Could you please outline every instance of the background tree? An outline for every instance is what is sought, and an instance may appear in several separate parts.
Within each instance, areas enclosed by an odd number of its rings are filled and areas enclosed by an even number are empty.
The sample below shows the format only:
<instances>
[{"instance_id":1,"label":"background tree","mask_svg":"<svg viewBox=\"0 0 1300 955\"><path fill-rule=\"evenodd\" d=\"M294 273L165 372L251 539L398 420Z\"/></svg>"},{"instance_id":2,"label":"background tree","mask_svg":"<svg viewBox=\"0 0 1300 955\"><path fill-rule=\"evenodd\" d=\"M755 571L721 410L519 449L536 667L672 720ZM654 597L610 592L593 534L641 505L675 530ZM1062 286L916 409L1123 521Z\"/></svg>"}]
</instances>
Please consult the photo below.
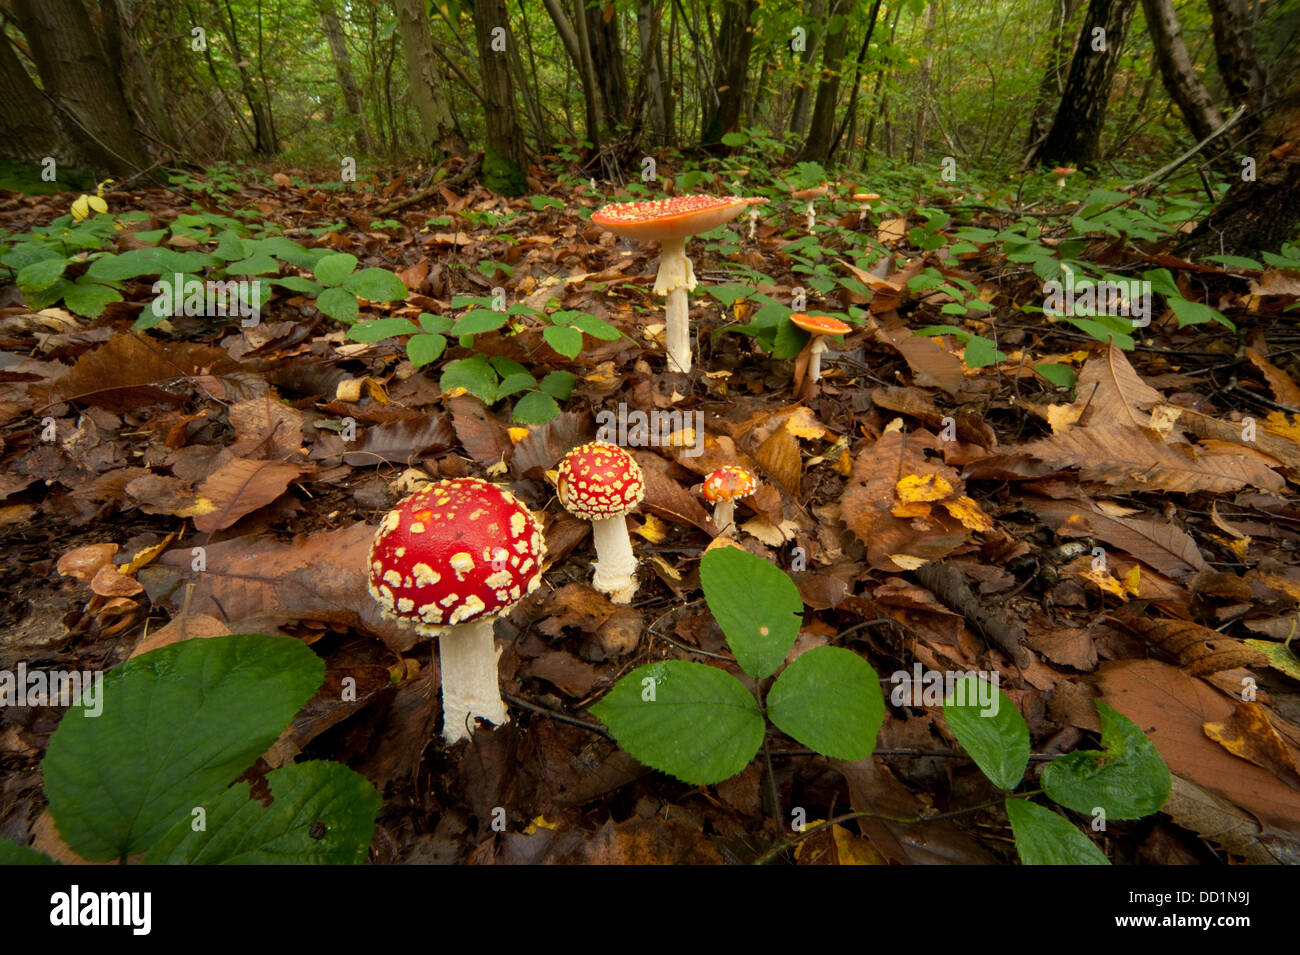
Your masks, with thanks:
<instances>
[{"instance_id":1,"label":"background tree","mask_svg":"<svg viewBox=\"0 0 1300 955\"><path fill-rule=\"evenodd\" d=\"M526 162L522 133L515 104L512 72L509 66L509 48L514 42L504 0L473 0L473 19L484 97L486 144L483 166L484 182L490 189L511 196L519 195L526 191L524 168Z\"/></svg>"},{"instance_id":2,"label":"background tree","mask_svg":"<svg viewBox=\"0 0 1300 955\"><path fill-rule=\"evenodd\" d=\"M1136 0L1090 0L1063 95L1052 126L1035 158L1043 165L1088 165L1099 159L1107 109L1113 78L1128 27L1136 7Z\"/></svg>"}]
</instances>

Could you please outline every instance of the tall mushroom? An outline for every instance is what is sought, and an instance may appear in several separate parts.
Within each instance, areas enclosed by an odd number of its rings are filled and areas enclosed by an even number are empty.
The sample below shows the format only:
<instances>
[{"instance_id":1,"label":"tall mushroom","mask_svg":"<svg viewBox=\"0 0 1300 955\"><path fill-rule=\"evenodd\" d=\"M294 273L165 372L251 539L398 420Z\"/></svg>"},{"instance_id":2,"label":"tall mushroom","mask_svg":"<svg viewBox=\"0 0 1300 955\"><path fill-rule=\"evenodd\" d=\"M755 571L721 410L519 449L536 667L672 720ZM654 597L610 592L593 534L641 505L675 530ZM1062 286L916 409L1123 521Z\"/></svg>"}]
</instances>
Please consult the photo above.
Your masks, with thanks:
<instances>
[{"instance_id":1,"label":"tall mushroom","mask_svg":"<svg viewBox=\"0 0 1300 955\"><path fill-rule=\"evenodd\" d=\"M666 347L669 371L686 373L690 371L692 358L688 294L697 284L691 263L686 254L686 238L711 230L732 220L749 206L767 202L766 198L720 197L688 195L668 199L606 205L591 216L592 222L620 236L643 241L661 242L661 255L654 291L667 296L666 315Z\"/></svg>"},{"instance_id":2,"label":"tall mushroom","mask_svg":"<svg viewBox=\"0 0 1300 955\"><path fill-rule=\"evenodd\" d=\"M638 506L645 494L644 474L636 461L627 451L615 445L598 441L574 448L562 460L557 468L556 485L560 503L573 515L590 521L597 555L593 583L596 590L609 595L613 603L629 603L637 590L635 572L637 564L624 517Z\"/></svg>"},{"instance_id":3,"label":"tall mushroom","mask_svg":"<svg viewBox=\"0 0 1300 955\"><path fill-rule=\"evenodd\" d=\"M1074 167L1061 166L1053 169L1052 174L1057 177L1057 184L1058 190L1064 188L1066 184L1066 179L1077 171Z\"/></svg>"},{"instance_id":4,"label":"tall mushroom","mask_svg":"<svg viewBox=\"0 0 1300 955\"><path fill-rule=\"evenodd\" d=\"M713 519L720 535L726 533L734 523L735 500L751 496L757 489L758 483L755 474L746 468L738 466L723 466L711 472L704 480L701 493L705 500L715 505Z\"/></svg>"},{"instance_id":5,"label":"tall mushroom","mask_svg":"<svg viewBox=\"0 0 1300 955\"><path fill-rule=\"evenodd\" d=\"M380 605L382 616L427 637L438 637L443 707L443 735L448 745L469 737L480 718L499 725L510 720L499 690L493 622L539 586L545 547L540 527L529 510L507 490L476 477L440 481L408 496L384 517L373 539L368 558L369 593Z\"/></svg>"},{"instance_id":6,"label":"tall mushroom","mask_svg":"<svg viewBox=\"0 0 1300 955\"><path fill-rule=\"evenodd\" d=\"M873 193L855 193L852 197L853 200L859 202L859 226L865 222L867 213L871 211L871 202L879 200L881 195Z\"/></svg>"},{"instance_id":7,"label":"tall mushroom","mask_svg":"<svg viewBox=\"0 0 1300 955\"><path fill-rule=\"evenodd\" d=\"M806 214L807 220L807 229L809 233L813 232L815 224L815 199L825 195L829 189L829 184L824 183L817 187L804 189L791 189L791 197L798 201L807 200Z\"/></svg>"},{"instance_id":8,"label":"tall mushroom","mask_svg":"<svg viewBox=\"0 0 1300 955\"><path fill-rule=\"evenodd\" d=\"M852 326L830 316L812 315L793 313L790 320L799 328L813 335L810 345L809 380L814 383L821 378L821 355L827 348L824 337L842 335L852 331Z\"/></svg>"}]
</instances>

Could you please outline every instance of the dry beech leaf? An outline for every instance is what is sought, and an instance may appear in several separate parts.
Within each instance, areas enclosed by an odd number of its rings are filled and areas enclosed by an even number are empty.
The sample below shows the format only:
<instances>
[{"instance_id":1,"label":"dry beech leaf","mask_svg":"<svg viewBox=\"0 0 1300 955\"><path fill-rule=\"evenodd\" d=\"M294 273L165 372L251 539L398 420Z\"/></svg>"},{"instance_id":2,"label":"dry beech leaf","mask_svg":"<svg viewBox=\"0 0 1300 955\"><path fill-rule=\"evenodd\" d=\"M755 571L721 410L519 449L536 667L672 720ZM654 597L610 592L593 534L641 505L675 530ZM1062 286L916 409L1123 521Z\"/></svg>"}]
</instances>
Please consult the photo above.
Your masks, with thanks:
<instances>
[{"instance_id":1,"label":"dry beech leaf","mask_svg":"<svg viewBox=\"0 0 1300 955\"><path fill-rule=\"evenodd\" d=\"M1300 773L1290 752L1270 722L1267 713L1256 702L1242 701L1228 719L1220 722L1206 722L1203 728L1207 736L1219 743L1230 752L1275 774L1294 788L1300 789Z\"/></svg>"},{"instance_id":2,"label":"dry beech leaf","mask_svg":"<svg viewBox=\"0 0 1300 955\"><path fill-rule=\"evenodd\" d=\"M1260 352L1252 348L1247 348L1244 353L1248 359L1259 368L1278 402L1294 407L1300 407L1300 387L1288 376L1286 372L1269 362Z\"/></svg>"},{"instance_id":3,"label":"dry beech leaf","mask_svg":"<svg viewBox=\"0 0 1300 955\"><path fill-rule=\"evenodd\" d=\"M302 469L292 464L236 458L219 469L207 478L197 490L201 500L210 503L210 510L194 516L195 527L202 533L210 533L230 527L247 514L276 500L286 491L290 483L302 474Z\"/></svg>"},{"instance_id":4,"label":"dry beech leaf","mask_svg":"<svg viewBox=\"0 0 1300 955\"><path fill-rule=\"evenodd\" d=\"M1084 500L1036 501L1035 510L1059 534L1067 536L1092 536L1126 553L1168 576L1179 579L1210 569L1192 538L1176 526L1156 520L1115 517Z\"/></svg>"},{"instance_id":5,"label":"dry beech leaf","mask_svg":"<svg viewBox=\"0 0 1300 955\"><path fill-rule=\"evenodd\" d=\"M303 413L284 404L269 394L268 395L231 405L228 411L228 419L236 434L239 449L232 449L236 455L274 459L297 453L303 446Z\"/></svg>"},{"instance_id":6,"label":"dry beech leaf","mask_svg":"<svg viewBox=\"0 0 1300 955\"><path fill-rule=\"evenodd\" d=\"M1109 345L1102 356L1088 361L1080 372L1075 391L1077 405L1088 407L1081 421L1086 425L1097 423L1142 428L1150 425L1149 408L1163 401L1162 395L1142 381L1129 362L1123 351L1114 345Z\"/></svg>"},{"instance_id":7,"label":"dry beech leaf","mask_svg":"<svg viewBox=\"0 0 1300 955\"><path fill-rule=\"evenodd\" d=\"M1242 667L1261 666L1267 662L1261 654L1240 640L1188 621L1174 620L1160 620L1138 617L1124 622L1124 625L1162 650L1193 675L1205 675Z\"/></svg>"},{"instance_id":8,"label":"dry beech leaf","mask_svg":"<svg viewBox=\"0 0 1300 955\"><path fill-rule=\"evenodd\" d=\"M455 446L458 437L447 415L425 415L395 420L367 428L358 435L358 440L343 457L344 464L356 467L374 466L383 463L408 464L422 454L443 452Z\"/></svg>"},{"instance_id":9,"label":"dry beech leaf","mask_svg":"<svg viewBox=\"0 0 1300 955\"><path fill-rule=\"evenodd\" d=\"M938 387L952 396L961 390L964 380L964 373L961 361L946 350L933 338L915 335L895 314L892 321L882 323L875 333L876 340L895 349L907 363L915 378L916 384L925 387Z\"/></svg>"},{"instance_id":10,"label":"dry beech leaf","mask_svg":"<svg viewBox=\"0 0 1300 955\"><path fill-rule=\"evenodd\" d=\"M758 448L754 455L755 461L764 472L788 494L793 497L797 496L802 473L802 462L797 439L786 428L779 428Z\"/></svg>"},{"instance_id":11,"label":"dry beech leaf","mask_svg":"<svg viewBox=\"0 0 1300 955\"><path fill-rule=\"evenodd\" d=\"M1240 857L1249 865L1280 864L1280 860L1260 840L1260 827L1253 817L1222 797L1178 775L1172 774L1170 795L1161 811L1169 816L1174 823L1217 845L1224 851Z\"/></svg>"},{"instance_id":12,"label":"dry beech leaf","mask_svg":"<svg viewBox=\"0 0 1300 955\"><path fill-rule=\"evenodd\" d=\"M190 343L179 344L148 341L134 334L124 333L116 336L103 345L82 355L70 371L54 383L52 397L96 405L118 412L157 402L185 403L186 396L163 388L178 379L205 374L217 374L238 370L243 367L220 348Z\"/></svg>"}]
</instances>

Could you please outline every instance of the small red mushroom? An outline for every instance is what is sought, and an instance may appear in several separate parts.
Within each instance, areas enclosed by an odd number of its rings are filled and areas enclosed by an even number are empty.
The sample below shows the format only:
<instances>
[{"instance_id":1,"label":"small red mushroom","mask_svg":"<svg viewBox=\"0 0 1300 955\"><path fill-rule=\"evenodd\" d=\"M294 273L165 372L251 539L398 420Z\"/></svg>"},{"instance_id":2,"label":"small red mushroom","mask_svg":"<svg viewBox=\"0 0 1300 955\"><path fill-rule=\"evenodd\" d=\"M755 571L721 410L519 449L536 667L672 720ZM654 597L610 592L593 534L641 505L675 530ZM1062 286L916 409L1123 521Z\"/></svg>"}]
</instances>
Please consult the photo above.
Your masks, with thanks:
<instances>
[{"instance_id":1,"label":"small red mushroom","mask_svg":"<svg viewBox=\"0 0 1300 955\"><path fill-rule=\"evenodd\" d=\"M661 256L654 291L667 296L666 317L666 348L669 371L688 373L692 362L687 293L696 287L696 277L685 250L687 238L711 230L732 220L750 206L767 202L766 198L716 197L701 195L686 195L673 198L631 203L618 203L604 206L591 216L592 222L621 236L644 241L658 241L661 245Z\"/></svg>"},{"instance_id":2,"label":"small red mushroom","mask_svg":"<svg viewBox=\"0 0 1300 955\"><path fill-rule=\"evenodd\" d=\"M1058 189L1063 189L1066 183L1066 178L1078 171L1072 167L1062 166L1053 169L1052 174L1057 176L1057 183Z\"/></svg>"},{"instance_id":3,"label":"small red mushroom","mask_svg":"<svg viewBox=\"0 0 1300 955\"><path fill-rule=\"evenodd\" d=\"M712 471L704 480L701 493L705 500L715 505L713 519L720 535L726 533L734 523L734 509L736 500L750 496L757 490L758 482L753 472L741 466L725 466Z\"/></svg>"},{"instance_id":4,"label":"small red mushroom","mask_svg":"<svg viewBox=\"0 0 1300 955\"><path fill-rule=\"evenodd\" d=\"M846 334L852 330L852 326L830 316L793 313L790 320L799 328L810 333L813 337L810 346L809 380L814 383L821 378L821 354L827 349L824 336L836 336Z\"/></svg>"},{"instance_id":5,"label":"small red mushroom","mask_svg":"<svg viewBox=\"0 0 1300 955\"><path fill-rule=\"evenodd\" d=\"M469 737L479 718L500 725L509 720L499 689L492 622L539 586L545 547L540 527L530 511L507 490L476 477L439 481L403 499L382 520L369 551L368 593L379 603L382 615L423 636L438 637L443 706L444 739L450 744Z\"/></svg>"},{"instance_id":6,"label":"small red mushroom","mask_svg":"<svg viewBox=\"0 0 1300 955\"><path fill-rule=\"evenodd\" d=\"M593 585L597 591L608 594L613 603L629 603L637 590L635 572L637 564L624 517L638 506L645 494L644 475L638 463L627 451L617 445L596 441L572 449L562 460L557 468L556 487L560 502L571 514L591 522L597 560L594 566Z\"/></svg>"}]
</instances>

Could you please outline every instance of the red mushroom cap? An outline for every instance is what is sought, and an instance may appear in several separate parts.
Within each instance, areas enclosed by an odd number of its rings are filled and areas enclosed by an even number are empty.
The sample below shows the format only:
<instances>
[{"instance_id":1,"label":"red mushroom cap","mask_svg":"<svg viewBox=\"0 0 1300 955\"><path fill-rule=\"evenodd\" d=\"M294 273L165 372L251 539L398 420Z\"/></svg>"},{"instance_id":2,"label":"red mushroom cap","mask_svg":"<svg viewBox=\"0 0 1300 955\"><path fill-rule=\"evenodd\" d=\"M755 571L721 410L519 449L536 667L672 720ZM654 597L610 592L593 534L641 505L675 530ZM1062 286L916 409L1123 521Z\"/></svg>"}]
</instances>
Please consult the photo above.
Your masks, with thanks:
<instances>
[{"instance_id":1,"label":"red mushroom cap","mask_svg":"<svg viewBox=\"0 0 1300 955\"><path fill-rule=\"evenodd\" d=\"M812 199L825 195L829 189L829 184L825 183L816 187L798 190L791 189L791 194L792 198L797 200Z\"/></svg>"},{"instance_id":2,"label":"red mushroom cap","mask_svg":"<svg viewBox=\"0 0 1300 955\"><path fill-rule=\"evenodd\" d=\"M1053 169L1053 174L1059 176L1068 176L1077 171L1074 167L1063 167L1065 166Z\"/></svg>"},{"instance_id":3,"label":"red mushroom cap","mask_svg":"<svg viewBox=\"0 0 1300 955\"><path fill-rule=\"evenodd\" d=\"M505 489L476 477L440 481L403 499L381 522L369 551L369 593L380 604L382 615L427 636L434 636L457 624L505 612L540 583L545 547L540 527L528 509Z\"/></svg>"},{"instance_id":4,"label":"red mushroom cap","mask_svg":"<svg viewBox=\"0 0 1300 955\"><path fill-rule=\"evenodd\" d=\"M685 237L707 232L733 219L749 206L768 202L767 198L717 197L702 195L686 195L666 199L629 203L617 203L604 206L592 215L591 221L619 235L635 239L659 241Z\"/></svg>"},{"instance_id":5,"label":"red mushroom cap","mask_svg":"<svg viewBox=\"0 0 1300 955\"><path fill-rule=\"evenodd\" d=\"M705 500L711 503L733 500L750 496L757 490L758 483L755 475L747 469L739 466L724 466L713 471L706 478L703 484L702 493Z\"/></svg>"},{"instance_id":6,"label":"red mushroom cap","mask_svg":"<svg viewBox=\"0 0 1300 955\"><path fill-rule=\"evenodd\" d=\"M790 320L799 328L815 335L841 335L852 331L852 326L830 316L816 315L809 315L802 313L793 313Z\"/></svg>"},{"instance_id":7,"label":"red mushroom cap","mask_svg":"<svg viewBox=\"0 0 1300 955\"><path fill-rule=\"evenodd\" d=\"M626 451L617 445L596 441L572 449L558 465L556 485L560 502L571 514L586 519L604 519L626 515L640 503L645 493L644 475L636 460Z\"/></svg>"}]
</instances>

